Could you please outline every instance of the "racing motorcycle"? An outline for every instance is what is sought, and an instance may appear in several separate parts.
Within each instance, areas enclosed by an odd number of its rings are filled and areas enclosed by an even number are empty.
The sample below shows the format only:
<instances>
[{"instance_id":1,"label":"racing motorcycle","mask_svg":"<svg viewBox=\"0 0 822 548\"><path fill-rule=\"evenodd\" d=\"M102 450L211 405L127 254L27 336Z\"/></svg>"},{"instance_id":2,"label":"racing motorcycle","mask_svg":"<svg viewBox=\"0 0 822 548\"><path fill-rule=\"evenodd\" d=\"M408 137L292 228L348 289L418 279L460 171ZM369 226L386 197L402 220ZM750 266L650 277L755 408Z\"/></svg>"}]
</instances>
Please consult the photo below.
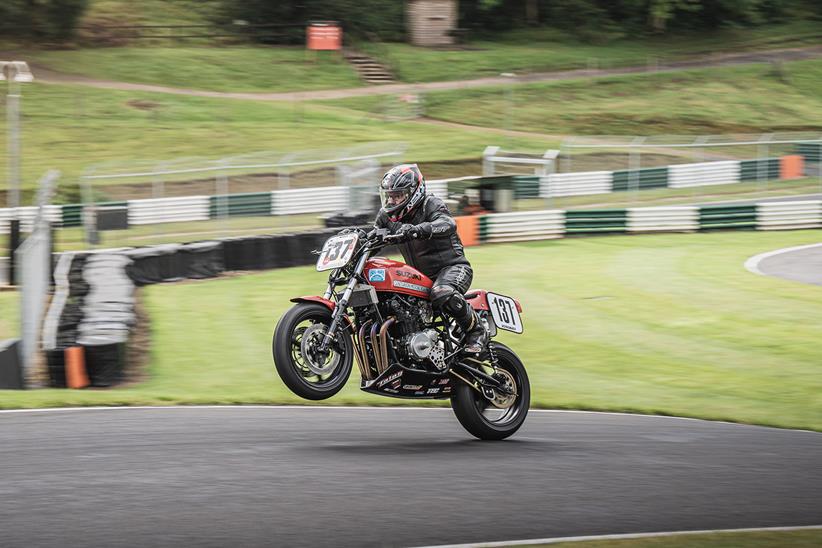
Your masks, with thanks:
<instances>
[{"instance_id":1,"label":"racing motorcycle","mask_svg":"<svg viewBox=\"0 0 822 548\"><path fill-rule=\"evenodd\" d=\"M474 290L464 295L489 332L489 343L480 355L463 354L465 334L445 311L434 311L428 296L434 282L405 263L374 255L399 240L384 229L371 230L346 229L327 240L319 253L317 271L330 271L327 288L323 296L304 296L291 299L296 304L280 318L273 335L272 352L277 370L284 383L297 395L310 400L326 399L337 393L347 383L355 358L361 375L362 391L384 396L415 399L449 399L455 415L466 430L478 438L488 440L504 439L518 430L526 418L530 401L530 384L524 365L509 347L492 339L500 329L522 334L521 307L517 300L485 290Z\"/></svg>"}]
</instances>

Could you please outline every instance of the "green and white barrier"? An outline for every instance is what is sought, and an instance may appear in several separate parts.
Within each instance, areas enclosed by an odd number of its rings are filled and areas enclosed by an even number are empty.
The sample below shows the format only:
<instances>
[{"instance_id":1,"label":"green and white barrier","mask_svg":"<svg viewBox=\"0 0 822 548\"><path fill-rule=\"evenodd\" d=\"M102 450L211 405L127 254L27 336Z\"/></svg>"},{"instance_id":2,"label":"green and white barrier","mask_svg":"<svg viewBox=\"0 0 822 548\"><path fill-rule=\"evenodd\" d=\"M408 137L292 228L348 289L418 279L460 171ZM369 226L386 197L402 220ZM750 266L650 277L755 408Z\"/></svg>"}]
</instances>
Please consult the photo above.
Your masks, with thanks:
<instances>
[{"instance_id":1,"label":"green and white barrier","mask_svg":"<svg viewBox=\"0 0 822 548\"><path fill-rule=\"evenodd\" d=\"M479 220L479 243L487 243L522 241L555 238L571 235L672 232L690 232L723 229L776 230L822 228L822 200L789 202L764 202L759 204L747 205L675 206L617 209L567 210L550 210L484 215Z\"/></svg>"}]
</instances>

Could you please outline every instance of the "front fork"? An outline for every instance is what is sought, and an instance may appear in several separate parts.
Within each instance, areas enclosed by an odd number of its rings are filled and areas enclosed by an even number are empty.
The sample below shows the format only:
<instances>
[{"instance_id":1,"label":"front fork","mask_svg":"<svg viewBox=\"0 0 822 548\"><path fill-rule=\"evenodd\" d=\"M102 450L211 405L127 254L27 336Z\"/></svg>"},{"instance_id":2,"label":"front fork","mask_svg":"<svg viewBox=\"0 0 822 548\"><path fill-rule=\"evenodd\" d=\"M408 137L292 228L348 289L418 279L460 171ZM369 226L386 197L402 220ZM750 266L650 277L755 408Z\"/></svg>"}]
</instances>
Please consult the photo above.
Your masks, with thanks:
<instances>
[{"instance_id":1,"label":"front fork","mask_svg":"<svg viewBox=\"0 0 822 548\"><path fill-rule=\"evenodd\" d=\"M332 322L327 331L317 351L322 355L326 353L346 312L347 304L367 261L369 253L365 252L360 258L350 279L347 284L342 296L337 303L332 314ZM334 289L330 283L324 296L329 299L331 298Z\"/></svg>"}]
</instances>

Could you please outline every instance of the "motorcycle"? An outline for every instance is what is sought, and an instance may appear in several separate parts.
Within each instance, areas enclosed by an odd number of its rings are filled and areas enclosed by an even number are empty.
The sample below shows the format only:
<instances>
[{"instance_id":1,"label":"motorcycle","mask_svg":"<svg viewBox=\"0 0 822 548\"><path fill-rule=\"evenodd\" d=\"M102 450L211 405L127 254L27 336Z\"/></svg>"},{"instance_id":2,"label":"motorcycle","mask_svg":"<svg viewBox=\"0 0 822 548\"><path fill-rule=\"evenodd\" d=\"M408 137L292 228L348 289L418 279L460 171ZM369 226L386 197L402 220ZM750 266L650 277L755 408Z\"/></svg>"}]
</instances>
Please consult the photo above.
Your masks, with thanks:
<instances>
[{"instance_id":1,"label":"motorcycle","mask_svg":"<svg viewBox=\"0 0 822 548\"><path fill-rule=\"evenodd\" d=\"M433 310L429 297L433 281L405 263L374 255L387 246L398 242L398 237L383 229L372 230L346 229L326 241L318 256L317 271L330 271L327 288L323 296L304 296L291 299L296 304L281 317L275 329L272 344L273 359L280 377L293 393L310 400L323 400L336 394L347 383L355 358L361 375L360 388L366 392L384 396L414 399L449 399L454 413L464 428L475 437L486 440L504 439L516 432L525 420L530 405L530 384L524 365L510 347L493 340L500 329L522 334L521 305L516 299L484 290L471 290L465 297L487 329L490 341L480 355L466 355L463 351L465 333L446 312Z\"/></svg>"}]
</instances>

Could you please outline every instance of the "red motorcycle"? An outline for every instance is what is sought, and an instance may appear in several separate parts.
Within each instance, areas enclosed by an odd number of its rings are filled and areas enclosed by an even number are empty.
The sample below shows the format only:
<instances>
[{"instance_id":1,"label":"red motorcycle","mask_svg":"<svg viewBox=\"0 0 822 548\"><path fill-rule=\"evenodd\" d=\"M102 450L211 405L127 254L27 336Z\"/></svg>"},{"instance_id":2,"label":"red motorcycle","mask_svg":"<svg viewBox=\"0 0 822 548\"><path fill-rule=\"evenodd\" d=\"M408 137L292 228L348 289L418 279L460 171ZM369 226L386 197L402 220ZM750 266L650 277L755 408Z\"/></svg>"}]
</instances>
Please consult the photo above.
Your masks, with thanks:
<instances>
[{"instance_id":1,"label":"red motorcycle","mask_svg":"<svg viewBox=\"0 0 822 548\"><path fill-rule=\"evenodd\" d=\"M497 440L506 438L518 430L526 418L530 401L530 386L525 367L515 353L504 344L491 340L481 355L467 355L462 351L465 335L455 321L442 311L433 311L428 295L433 283L428 277L404 263L372 255L398 239L384 230L345 230L326 241L319 255L317 271L330 271L327 289L323 296L307 296L290 299L296 304L281 317L275 329L272 346L273 356L280 378L296 394L311 401L332 397L346 384L355 358L362 377L360 388L367 392L384 396L415 399L449 399L456 416L466 430L480 439ZM515 299L483 290L473 290L466 294L466 299L484 323L491 339L502 329L522 334L521 306Z\"/></svg>"}]
</instances>

